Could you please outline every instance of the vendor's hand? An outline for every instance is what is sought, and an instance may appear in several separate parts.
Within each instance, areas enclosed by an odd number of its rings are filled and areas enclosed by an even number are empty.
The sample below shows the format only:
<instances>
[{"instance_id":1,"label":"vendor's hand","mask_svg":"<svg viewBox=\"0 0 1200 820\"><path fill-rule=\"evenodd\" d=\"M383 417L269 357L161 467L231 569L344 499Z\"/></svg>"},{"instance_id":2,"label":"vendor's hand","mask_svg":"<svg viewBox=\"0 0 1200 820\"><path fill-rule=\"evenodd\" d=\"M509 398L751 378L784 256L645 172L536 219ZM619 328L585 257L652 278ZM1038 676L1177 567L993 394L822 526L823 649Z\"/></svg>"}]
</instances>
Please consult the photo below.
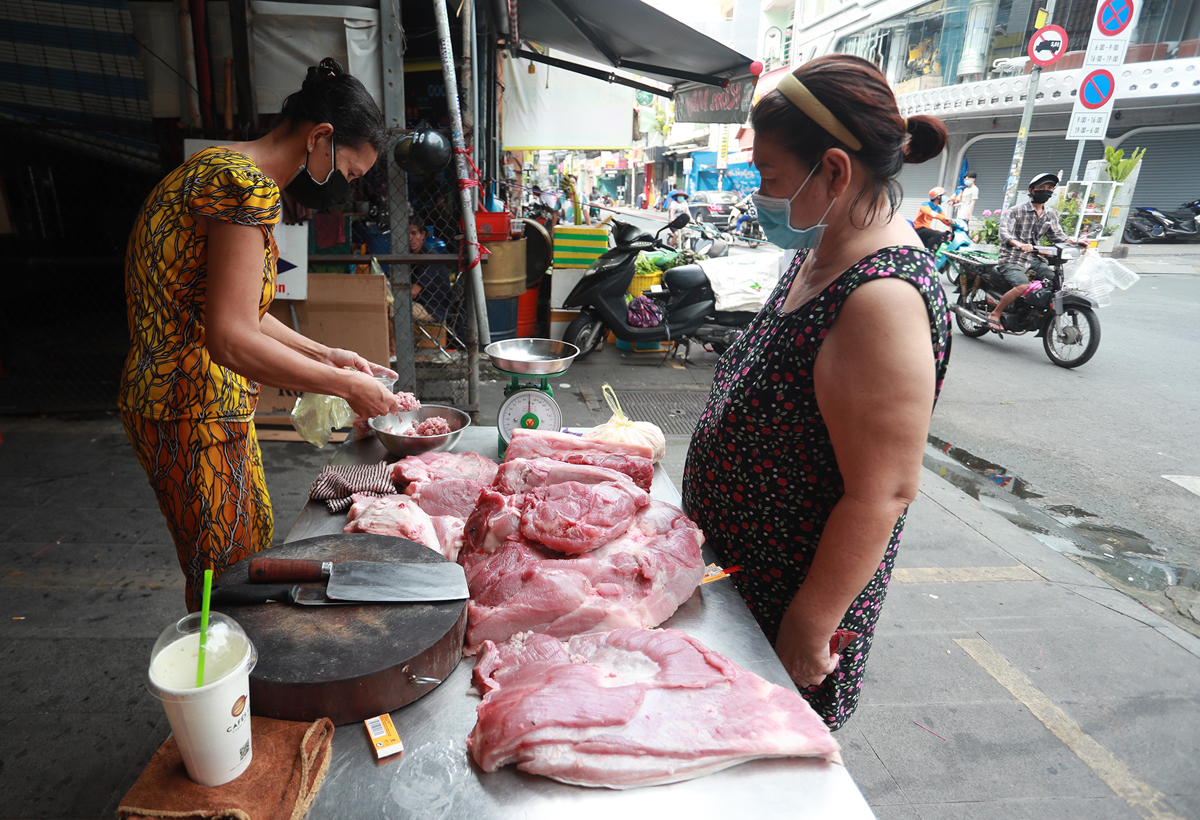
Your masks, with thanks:
<instances>
[{"instance_id":1,"label":"vendor's hand","mask_svg":"<svg viewBox=\"0 0 1200 820\"><path fill-rule=\"evenodd\" d=\"M792 680L801 688L818 685L835 670L838 664L839 656L830 652L830 641L833 634L817 635L806 629L793 618L789 618L790 611L783 617L775 646L776 652Z\"/></svg>"},{"instance_id":2,"label":"vendor's hand","mask_svg":"<svg viewBox=\"0 0 1200 820\"><path fill-rule=\"evenodd\" d=\"M338 348L331 348L323 363L336 367L353 369L374 376L382 375L392 378L397 378L398 374L389 368L370 362L363 357L352 351Z\"/></svg>"},{"instance_id":3,"label":"vendor's hand","mask_svg":"<svg viewBox=\"0 0 1200 820\"><path fill-rule=\"evenodd\" d=\"M364 374L353 374L353 383L344 398L358 417L367 418L394 413L397 409L397 402L395 394L372 376Z\"/></svg>"}]
</instances>

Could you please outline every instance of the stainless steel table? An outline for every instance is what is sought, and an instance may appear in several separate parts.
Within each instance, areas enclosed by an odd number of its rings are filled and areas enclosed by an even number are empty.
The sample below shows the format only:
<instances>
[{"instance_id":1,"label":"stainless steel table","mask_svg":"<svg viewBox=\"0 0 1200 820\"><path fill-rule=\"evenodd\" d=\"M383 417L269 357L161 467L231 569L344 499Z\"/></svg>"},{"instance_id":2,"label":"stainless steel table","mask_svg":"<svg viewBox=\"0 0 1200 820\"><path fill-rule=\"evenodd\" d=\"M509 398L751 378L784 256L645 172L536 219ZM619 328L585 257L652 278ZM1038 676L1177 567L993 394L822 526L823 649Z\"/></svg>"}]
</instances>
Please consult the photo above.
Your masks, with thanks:
<instances>
[{"instance_id":1,"label":"stainless steel table","mask_svg":"<svg viewBox=\"0 0 1200 820\"><path fill-rule=\"evenodd\" d=\"M480 700L471 688L472 658L464 658L442 684L420 699L391 714L404 745L404 754L377 762L362 726L353 724L337 727L327 776L307 815L310 820L348 820L352 818L391 818L485 820L493 818L638 820L642 818L781 818L811 820L865 820L873 814L844 766L813 759L757 760L688 782L620 791L570 786L508 767L484 774L470 758L465 741L475 725L475 709ZM662 626L681 629L751 671L781 686L793 685L741 599L728 582L719 581L703 586ZM287 541L343 531L345 514L328 514L322 504L310 501L287 536ZM376 463L393 458L373 436L341 445L334 464ZM455 449L497 456L496 427L466 430ZM680 495L660 466L655 472L651 496L679 506Z\"/></svg>"}]
</instances>

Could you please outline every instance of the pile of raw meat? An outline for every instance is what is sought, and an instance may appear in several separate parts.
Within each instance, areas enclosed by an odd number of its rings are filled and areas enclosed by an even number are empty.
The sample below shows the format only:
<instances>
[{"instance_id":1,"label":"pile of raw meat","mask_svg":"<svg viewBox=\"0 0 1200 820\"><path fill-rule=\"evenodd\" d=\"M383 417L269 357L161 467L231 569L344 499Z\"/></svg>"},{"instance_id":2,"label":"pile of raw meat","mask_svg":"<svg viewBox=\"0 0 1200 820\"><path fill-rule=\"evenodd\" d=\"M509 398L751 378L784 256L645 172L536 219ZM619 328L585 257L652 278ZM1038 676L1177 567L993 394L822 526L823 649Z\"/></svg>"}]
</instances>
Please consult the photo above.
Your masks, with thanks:
<instances>
[{"instance_id":1,"label":"pile of raw meat","mask_svg":"<svg viewBox=\"0 0 1200 820\"><path fill-rule=\"evenodd\" d=\"M624 788L690 779L757 757L831 756L838 750L825 725L796 693L769 684L676 630L654 630L696 591L703 574L702 532L679 508L649 498L653 469L650 447L586 440L574 435L516 430L500 467L477 453L429 453L399 460L392 469L392 481L404 494L375 497L355 494L345 530L391 534L423 543L464 566L469 587L467 653L479 653L475 680L484 696L469 746L485 772L513 762L524 770L575 784Z\"/></svg>"},{"instance_id":2,"label":"pile of raw meat","mask_svg":"<svg viewBox=\"0 0 1200 820\"><path fill-rule=\"evenodd\" d=\"M468 747L485 773L512 762L524 771L579 785L624 788L668 783L702 776L756 758L807 756L835 759L839 748L826 726L796 691L781 688L739 667L679 630L624 629L581 635L564 642L542 634L523 634L500 646L486 642L475 668L475 682L484 695Z\"/></svg>"}]
</instances>

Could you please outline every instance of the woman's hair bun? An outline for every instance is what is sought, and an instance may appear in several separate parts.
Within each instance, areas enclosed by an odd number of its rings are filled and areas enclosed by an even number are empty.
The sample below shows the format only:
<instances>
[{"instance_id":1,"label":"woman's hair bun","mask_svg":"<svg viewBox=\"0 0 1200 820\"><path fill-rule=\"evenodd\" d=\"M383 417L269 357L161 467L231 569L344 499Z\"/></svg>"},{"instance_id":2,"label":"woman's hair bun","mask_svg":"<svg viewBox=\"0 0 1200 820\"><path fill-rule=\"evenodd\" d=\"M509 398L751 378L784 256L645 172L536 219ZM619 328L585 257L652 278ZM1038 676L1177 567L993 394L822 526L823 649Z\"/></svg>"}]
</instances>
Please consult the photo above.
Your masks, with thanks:
<instances>
[{"instance_id":1,"label":"woman's hair bun","mask_svg":"<svg viewBox=\"0 0 1200 820\"><path fill-rule=\"evenodd\" d=\"M333 57L326 57L316 66L310 66L302 88L307 88L314 84L337 77L344 74L344 70L340 63Z\"/></svg>"},{"instance_id":2,"label":"woman's hair bun","mask_svg":"<svg viewBox=\"0 0 1200 820\"><path fill-rule=\"evenodd\" d=\"M940 119L924 115L916 115L906 119L906 128L908 139L904 148L905 163L922 163L939 155L947 144L947 129Z\"/></svg>"}]
</instances>

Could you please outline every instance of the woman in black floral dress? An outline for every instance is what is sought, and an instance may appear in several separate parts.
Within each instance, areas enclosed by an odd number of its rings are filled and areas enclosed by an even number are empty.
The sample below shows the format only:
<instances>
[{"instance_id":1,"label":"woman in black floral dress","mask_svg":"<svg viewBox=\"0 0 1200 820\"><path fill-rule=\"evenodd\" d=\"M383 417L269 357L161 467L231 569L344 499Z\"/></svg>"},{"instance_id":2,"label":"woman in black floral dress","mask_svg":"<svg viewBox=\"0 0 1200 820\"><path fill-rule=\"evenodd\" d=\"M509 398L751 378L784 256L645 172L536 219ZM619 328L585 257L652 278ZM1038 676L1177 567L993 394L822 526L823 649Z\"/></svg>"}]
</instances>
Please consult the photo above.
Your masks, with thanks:
<instances>
[{"instance_id":1,"label":"woman in black floral dress","mask_svg":"<svg viewBox=\"0 0 1200 820\"><path fill-rule=\"evenodd\" d=\"M901 118L887 81L871 63L845 55L829 55L805 64L760 101L752 113L755 162L762 177L758 210L769 240L799 253L755 321L720 361L707 405L692 440L684 475L684 503L726 565L741 565L733 580L801 692L832 728L839 728L856 708L867 656L901 536L907 505L916 497L930 417L951 351L947 307L933 261L907 222L894 214L901 194L895 179L905 162L922 162L941 153L947 134L941 122L929 117ZM838 628L860 633L837 657L830 652L830 642Z\"/></svg>"}]
</instances>

